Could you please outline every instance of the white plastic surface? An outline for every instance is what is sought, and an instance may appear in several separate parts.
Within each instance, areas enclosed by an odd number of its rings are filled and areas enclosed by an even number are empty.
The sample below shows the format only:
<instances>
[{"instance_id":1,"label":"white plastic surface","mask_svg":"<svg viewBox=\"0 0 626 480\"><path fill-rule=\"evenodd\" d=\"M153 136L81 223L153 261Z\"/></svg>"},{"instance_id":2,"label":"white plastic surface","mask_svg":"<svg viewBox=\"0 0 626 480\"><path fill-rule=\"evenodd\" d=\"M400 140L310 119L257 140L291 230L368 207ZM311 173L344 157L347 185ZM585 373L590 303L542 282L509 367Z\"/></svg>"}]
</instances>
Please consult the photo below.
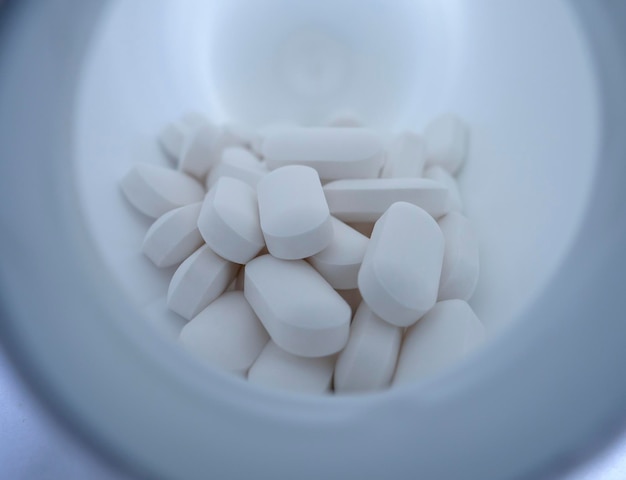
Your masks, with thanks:
<instances>
[{"instance_id":1,"label":"white plastic surface","mask_svg":"<svg viewBox=\"0 0 626 480\"><path fill-rule=\"evenodd\" d=\"M245 267L244 293L248 301L275 343L292 354L307 357L320 357L336 353L344 347L348 338L351 310L349 306L315 270L303 260L293 261L281 260L268 255L263 255L249 262Z\"/></svg>"},{"instance_id":2,"label":"white plastic surface","mask_svg":"<svg viewBox=\"0 0 626 480\"><path fill-rule=\"evenodd\" d=\"M452 174L456 174L461 167L467 155L469 138L468 127L459 117L451 113L447 113L432 120L426 127L424 131L424 136L426 144L426 163L429 165L438 165L444 168Z\"/></svg>"},{"instance_id":3,"label":"white plastic surface","mask_svg":"<svg viewBox=\"0 0 626 480\"><path fill-rule=\"evenodd\" d=\"M438 225L427 212L420 208L404 202L399 202L392 205L376 223L358 275L358 287L364 300L371 310L386 321L397 326L405 327L413 324L436 303L444 252L444 237Z\"/></svg>"},{"instance_id":4,"label":"white plastic surface","mask_svg":"<svg viewBox=\"0 0 626 480\"><path fill-rule=\"evenodd\" d=\"M304 165L315 169L323 181L347 178L377 178L384 161L384 149L379 137L373 130L362 128L347 128L315 127L313 128L300 128L282 129L272 132L266 136L262 149L263 157L266 161L269 168L274 169L288 165Z\"/></svg>"},{"instance_id":5,"label":"white plastic surface","mask_svg":"<svg viewBox=\"0 0 626 480\"><path fill-rule=\"evenodd\" d=\"M179 341L185 349L204 362L239 375L244 375L258 356L270 338L246 300L242 292L228 292L223 294L209 305L190 321L182 330Z\"/></svg>"},{"instance_id":6,"label":"white plastic surface","mask_svg":"<svg viewBox=\"0 0 626 480\"><path fill-rule=\"evenodd\" d=\"M426 159L426 153L425 144L422 138L418 133L411 131L405 131L392 141L385 164L381 172L381 178L400 178L404 177L413 178L422 176Z\"/></svg>"},{"instance_id":7,"label":"white plastic surface","mask_svg":"<svg viewBox=\"0 0 626 480\"><path fill-rule=\"evenodd\" d=\"M215 253L232 262L244 264L256 256L265 245L259 219L259 212L256 193L252 187L240 180L230 177L221 177L206 195L198 220L198 227L201 234L207 244Z\"/></svg>"},{"instance_id":8,"label":"white plastic surface","mask_svg":"<svg viewBox=\"0 0 626 480\"><path fill-rule=\"evenodd\" d=\"M329 390L332 378L335 359L335 355L313 358L307 358L290 354L270 340L248 372L248 381L255 384L298 393L321 394Z\"/></svg>"},{"instance_id":9,"label":"white plastic surface","mask_svg":"<svg viewBox=\"0 0 626 480\"><path fill-rule=\"evenodd\" d=\"M461 300L449 300L438 303L418 322L407 330L402 345L393 384L398 385L420 380L438 373L457 362L480 345L484 338L485 332L483 325L467 303Z\"/></svg>"},{"instance_id":10,"label":"white plastic surface","mask_svg":"<svg viewBox=\"0 0 626 480\"><path fill-rule=\"evenodd\" d=\"M331 217L318 174L311 167L294 165L279 168L264 177L257 186L260 221L268 250L273 256L284 259L299 259L308 257L316 254L328 246L332 240L333 232Z\"/></svg>"},{"instance_id":11,"label":"white plastic surface","mask_svg":"<svg viewBox=\"0 0 626 480\"><path fill-rule=\"evenodd\" d=\"M121 188L126 197L135 208L149 217L156 218L175 208L201 201L204 195L204 189L195 179L175 170L148 163L136 163L120 181Z\"/></svg>"},{"instance_id":12,"label":"white plastic surface","mask_svg":"<svg viewBox=\"0 0 626 480\"><path fill-rule=\"evenodd\" d=\"M479 279L480 267L479 243L470 221L462 215L456 212L452 212L438 221L445 240L445 248L438 297L439 301L443 300L458 299L468 301L474 292Z\"/></svg>"},{"instance_id":13,"label":"white plastic surface","mask_svg":"<svg viewBox=\"0 0 626 480\"><path fill-rule=\"evenodd\" d=\"M202 204L196 203L169 211L157 219L148 230L142 245L142 252L158 267L169 267L180 263L200 247L204 242L197 227L197 223Z\"/></svg>"},{"instance_id":14,"label":"white plastic surface","mask_svg":"<svg viewBox=\"0 0 626 480\"><path fill-rule=\"evenodd\" d=\"M328 247L308 259L311 264L329 283L334 289L357 289L357 276L369 239L343 222L332 217L333 229L333 239Z\"/></svg>"},{"instance_id":15,"label":"white plastic surface","mask_svg":"<svg viewBox=\"0 0 626 480\"><path fill-rule=\"evenodd\" d=\"M403 328L392 325L375 315L364 302L358 308L351 326L350 337L346 346L338 356L334 376L334 387L336 392L342 393L372 391L383 389L389 385L394 374L403 332Z\"/></svg>"},{"instance_id":16,"label":"white plastic surface","mask_svg":"<svg viewBox=\"0 0 626 480\"><path fill-rule=\"evenodd\" d=\"M401 201L411 203L422 208L436 218L442 216L450 210L450 202L448 190L442 185L427 179L417 178L382 178L380 179L361 179L339 180L328 183L324 186L324 192L332 215L346 222L374 222L394 203Z\"/></svg>"},{"instance_id":17,"label":"white plastic surface","mask_svg":"<svg viewBox=\"0 0 626 480\"><path fill-rule=\"evenodd\" d=\"M167 302L170 309L189 320L195 316L221 294L222 294L235 277L240 266L224 259L212 251L207 245L203 245L179 266L171 280L167 294Z\"/></svg>"}]
</instances>

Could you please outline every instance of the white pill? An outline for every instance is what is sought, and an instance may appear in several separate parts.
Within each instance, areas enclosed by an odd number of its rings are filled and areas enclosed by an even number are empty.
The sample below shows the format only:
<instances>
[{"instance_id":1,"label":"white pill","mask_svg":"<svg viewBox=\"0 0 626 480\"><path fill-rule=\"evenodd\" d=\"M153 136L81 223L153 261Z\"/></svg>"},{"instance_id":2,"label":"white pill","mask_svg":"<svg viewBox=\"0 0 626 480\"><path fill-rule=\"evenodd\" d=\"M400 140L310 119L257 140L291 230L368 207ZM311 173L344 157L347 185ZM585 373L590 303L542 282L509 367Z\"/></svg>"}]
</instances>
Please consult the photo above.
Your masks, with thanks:
<instances>
[{"instance_id":1,"label":"white pill","mask_svg":"<svg viewBox=\"0 0 626 480\"><path fill-rule=\"evenodd\" d=\"M266 161L269 168L273 169L292 164L308 166L315 169L322 180L330 180L346 178L372 178L377 177L384 162L384 150L378 135L370 129L358 128L345 128L317 127L315 128L299 128L285 129L268 134L262 146L263 157Z\"/></svg>"},{"instance_id":2,"label":"white pill","mask_svg":"<svg viewBox=\"0 0 626 480\"><path fill-rule=\"evenodd\" d=\"M248 381L255 384L298 393L321 394L329 391L333 373L335 355L315 358L306 358L290 354L282 349L272 341L269 341L248 372Z\"/></svg>"},{"instance_id":3,"label":"white pill","mask_svg":"<svg viewBox=\"0 0 626 480\"><path fill-rule=\"evenodd\" d=\"M204 123L193 129L186 137L182 148L178 166L179 170L194 176L201 180L216 162L215 156L213 152L216 148L220 133L219 129L210 123Z\"/></svg>"},{"instance_id":4,"label":"white pill","mask_svg":"<svg viewBox=\"0 0 626 480\"><path fill-rule=\"evenodd\" d=\"M353 315L355 314L357 309L362 302L362 298L359 289L355 288L350 290L337 290L337 292L346 302L350 307Z\"/></svg>"},{"instance_id":5,"label":"white pill","mask_svg":"<svg viewBox=\"0 0 626 480\"><path fill-rule=\"evenodd\" d=\"M257 130L255 137L254 137L251 145L251 149L255 154L261 158L263 157L263 144L268 135L282 130L295 128L296 126L293 122L285 121L278 121L266 125Z\"/></svg>"},{"instance_id":6,"label":"white pill","mask_svg":"<svg viewBox=\"0 0 626 480\"><path fill-rule=\"evenodd\" d=\"M197 222L202 203L197 203L181 207L166 213L157 219L148 230L143 240L142 251L157 267L168 267L180 263L200 247L204 242L197 227Z\"/></svg>"},{"instance_id":7,"label":"white pill","mask_svg":"<svg viewBox=\"0 0 626 480\"><path fill-rule=\"evenodd\" d=\"M197 224L200 233L209 247L217 254L232 262L244 264L256 256L265 244L260 225L256 192L247 184L235 178L227 177L221 177L207 194L201 208Z\"/></svg>"},{"instance_id":8,"label":"white pill","mask_svg":"<svg viewBox=\"0 0 626 480\"><path fill-rule=\"evenodd\" d=\"M346 222L374 222L394 203L404 201L420 207L436 218L446 214L450 209L450 201L448 189L439 183L431 180L419 178L389 178L387 179L360 179L340 180L328 183L324 187L324 192L332 215Z\"/></svg>"},{"instance_id":9,"label":"white pill","mask_svg":"<svg viewBox=\"0 0 626 480\"><path fill-rule=\"evenodd\" d=\"M233 123L223 125L222 130L222 141L224 146L237 146L251 148L251 147L257 136L256 132L249 128L241 124Z\"/></svg>"},{"instance_id":10,"label":"white pill","mask_svg":"<svg viewBox=\"0 0 626 480\"><path fill-rule=\"evenodd\" d=\"M480 345L484 338L484 327L471 308L467 303L461 300L449 300L438 303L416 324L406 331L399 357L395 375L393 381L393 385L403 384L421 379L440 372L445 368L457 362Z\"/></svg>"},{"instance_id":11,"label":"white pill","mask_svg":"<svg viewBox=\"0 0 626 480\"><path fill-rule=\"evenodd\" d=\"M445 241L445 246L438 298L440 300L459 299L468 301L474 293L478 280L479 274L479 247L477 238L468 219L457 212L452 212L439 220L439 225L443 233Z\"/></svg>"},{"instance_id":12,"label":"white pill","mask_svg":"<svg viewBox=\"0 0 626 480\"><path fill-rule=\"evenodd\" d=\"M433 218L424 210L408 203L399 202L392 205L378 221L375 226L358 276L358 285L363 299L373 312L391 324L404 327L414 323L436 303L442 266L444 249L444 239L441 230Z\"/></svg>"},{"instance_id":13,"label":"white pill","mask_svg":"<svg viewBox=\"0 0 626 480\"><path fill-rule=\"evenodd\" d=\"M202 185L193 178L181 172L152 164L138 163L132 167L128 173L123 177L120 183L122 191L131 204L138 210L148 216L156 218L175 208L202 201L205 193Z\"/></svg>"},{"instance_id":14,"label":"white pill","mask_svg":"<svg viewBox=\"0 0 626 480\"><path fill-rule=\"evenodd\" d=\"M272 338L281 348L295 355L307 357L319 357L336 353L344 347L348 339L351 314L350 307L328 283L308 264L303 260L291 261L281 260L268 255L264 255L253 260L246 265L245 270L244 293L248 301Z\"/></svg>"},{"instance_id":15,"label":"white pill","mask_svg":"<svg viewBox=\"0 0 626 480\"><path fill-rule=\"evenodd\" d=\"M328 282L335 289L356 289L358 273L369 240L365 236L336 218L332 218L333 226L333 236L332 241L328 247L307 259L311 264Z\"/></svg>"},{"instance_id":16,"label":"white pill","mask_svg":"<svg viewBox=\"0 0 626 480\"><path fill-rule=\"evenodd\" d=\"M324 124L330 127L362 127L364 124L362 120L354 111L347 109L343 110L339 110L332 113L328 118Z\"/></svg>"},{"instance_id":17,"label":"white pill","mask_svg":"<svg viewBox=\"0 0 626 480\"><path fill-rule=\"evenodd\" d=\"M168 289L168 308L189 320L196 315L220 295L221 295L236 276L240 266L224 259L212 251L207 245L203 245L180 265L173 276Z\"/></svg>"},{"instance_id":18,"label":"white pill","mask_svg":"<svg viewBox=\"0 0 626 480\"><path fill-rule=\"evenodd\" d=\"M186 131L184 126L179 123L174 123L174 122L165 126L159 133L158 138L158 142L164 152L169 159L177 163L185 140Z\"/></svg>"},{"instance_id":19,"label":"white pill","mask_svg":"<svg viewBox=\"0 0 626 480\"><path fill-rule=\"evenodd\" d=\"M455 115L451 114L445 114L436 118L429 123L425 129L424 134L426 146L426 161L427 165L438 165L450 172L451 174L455 174L459 169L464 161L467 154L468 142L469 133L467 127L462 120Z\"/></svg>"},{"instance_id":20,"label":"white pill","mask_svg":"<svg viewBox=\"0 0 626 480\"><path fill-rule=\"evenodd\" d=\"M463 202L457 182L453 176L448 171L437 165L433 165L424 171L424 177L440 183L448 189L450 196L450 206L451 211L462 212L464 208Z\"/></svg>"},{"instance_id":21,"label":"white pill","mask_svg":"<svg viewBox=\"0 0 626 480\"><path fill-rule=\"evenodd\" d=\"M406 131L393 141L388 153L386 162L381 173L381 178L422 177L423 171L426 159L426 153L424 141L419 134L411 131Z\"/></svg>"},{"instance_id":22,"label":"white pill","mask_svg":"<svg viewBox=\"0 0 626 480\"><path fill-rule=\"evenodd\" d=\"M226 176L236 178L246 183L255 188L258 183L269 171L265 163L260 161L257 157L248 150L242 147L229 147L224 150L220 161L212 168L207 177L206 184L207 189L211 188L219 178Z\"/></svg>"},{"instance_id":23,"label":"white pill","mask_svg":"<svg viewBox=\"0 0 626 480\"><path fill-rule=\"evenodd\" d=\"M276 257L284 259L300 259L314 255L327 247L332 241L333 231L331 218L320 180L316 171L310 167L294 165L280 168L267 174L257 185L259 213L261 226L269 252Z\"/></svg>"},{"instance_id":24,"label":"white pill","mask_svg":"<svg viewBox=\"0 0 626 480\"><path fill-rule=\"evenodd\" d=\"M245 374L269 340L269 336L246 300L242 292L226 292L210 304L189 322L182 330L179 341L184 348L198 358L211 364L239 374Z\"/></svg>"},{"instance_id":25,"label":"white pill","mask_svg":"<svg viewBox=\"0 0 626 480\"><path fill-rule=\"evenodd\" d=\"M334 377L334 387L336 392L354 392L378 390L389 385L394 374L403 332L402 328L392 325L375 315L363 302L358 308L351 327L350 337L346 346L339 355L336 363Z\"/></svg>"}]
</instances>

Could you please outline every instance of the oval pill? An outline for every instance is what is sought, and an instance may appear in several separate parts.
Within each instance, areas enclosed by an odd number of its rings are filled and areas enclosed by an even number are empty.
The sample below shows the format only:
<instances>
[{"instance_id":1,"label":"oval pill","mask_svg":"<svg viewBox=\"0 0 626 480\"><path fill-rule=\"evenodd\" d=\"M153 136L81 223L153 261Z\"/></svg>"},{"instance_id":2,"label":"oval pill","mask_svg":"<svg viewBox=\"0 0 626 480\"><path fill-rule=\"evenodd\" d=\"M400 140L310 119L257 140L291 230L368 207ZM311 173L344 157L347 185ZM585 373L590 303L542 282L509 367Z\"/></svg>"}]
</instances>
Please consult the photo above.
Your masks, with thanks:
<instances>
[{"instance_id":1,"label":"oval pill","mask_svg":"<svg viewBox=\"0 0 626 480\"><path fill-rule=\"evenodd\" d=\"M320 394L327 392L330 388L333 372L335 355L315 358L309 358L293 355L285 351L270 340L266 345L261 353L248 372L248 381L255 384L297 393Z\"/></svg>"},{"instance_id":2,"label":"oval pill","mask_svg":"<svg viewBox=\"0 0 626 480\"><path fill-rule=\"evenodd\" d=\"M223 177L213 186L206 196L200 212L197 225L200 232L205 241L213 251L227 260L237 263L244 264L256 256L265 244L260 225L256 192L247 184L237 179L229 177Z\"/></svg>"},{"instance_id":3,"label":"oval pill","mask_svg":"<svg viewBox=\"0 0 626 480\"><path fill-rule=\"evenodd\" d=\"M438 298L440 300L459 299L468 301L474 293L479 277L479 247L477 238L468 219L457 212L452 212L438 221L445 240L445 246Z\"/></svg>"},{"instance_id":4,"label":"oval pill","mask_svg":"<svg viewBox=\"0 0 626 480\"><path fill-rule=\"evenodd\" d=\"M197 222L202 204L196 203L169 211L157 219L148 230L143 241L142 252L158 267L168 267L180 263L200 247L204 242L197 227Z\"/></svg>"},{"instance_id":5,"label":"oval pill","mask_svg":"<svg viewBox=\"0 0 626 480\"><path fill-rule=\"evenodd\" d=\"M180 170L201 180L216 161L214 153L213 153L219 139L220 130L211 123L204 123L191 130L191 131L186 137L182 147L178 167Z\"/></svg>"},{"instance_id":6,"label":"oval pill","mask_svg":"<svg viewBox=\"0 0 626 480\"><path fill-rule=\"evenodd\" d=\"M431 180L420 178L382 178L380 179L361 179L339 180L327 183L324 187L324 192L331 214L344 222L375 222L395 202L408 202L423 209L436 218L446 214L450 209L450 201L448 189L439 183Z\"/></svg>"},{"instance_id":7,"label":"oval pill","mask_svg":"<svg viewBox=\"0 0 626 480\"><path fill-rule=\"evenodd\" d=\"M333 237L329 246L320 252L308 258L309 262L328 282L334 289L354 289L358 286L357 281L358 273L369 239L351 227L336 218L332 218L333 228Z\"/></svg>"},{"instance_id":8,"label":"oval pill","mask_svg":"<svg viewBox=\"0 0 626 480\"><path fill-rule=\"evenodd\" d=\"M168 290L167 298L168 306L171 310L189 320L196 315L226 290L229 285L234 279L240 267L236 264L228 261L213 252L207 245L203 245L180 265L172 277Z\"/></svg>"},{"instance_id":9,"label":"oval pill","mask_svg":"<svg viewBox=\"0 0 626 480\"><path fill-rule=\"evenodd\" d=\"M317 254L331 243L333 235L331 216L317 172L310 167L293 165L280 168L267 174L257 185L258 203L261 227L268 250L275 257L285 259L301 259Z\"/></svg>"},{"instance_id":10,"label":"oval pill","mask_svg":"<svg viewBox=\"0 0 626 480\"><path fill-rule=\"evenodd\" d=\"M356 313L351 328L350 336L347 345L338 356L335 368L334 379L334 387L336 392L355 392L379 390L389 385L394 374L403 332L402 328L393 325L376 316L366 304L362 302Z\"/></svg>"},{"instance_id":11,"label":"oval pill","mask_svg":"<svg viewBox=\"0 0 626 480\"><path fill-rule=\"evenodd\" d=\"M389 150L385 164L381 172L381 178L386 178L421 177L423 172L426 159L426 153L424 141L420 135L411 131L407 131L399 135L393 142Z\"/></svg>"},{"instance_id":12,"label":"oval pill","mask_svg":"<svg viewBox=\"0 0 626 480\"><path fill-rule=\"evenodd\" d=\"M437 165L435 165L428 168L424 173L424 178L430 179L443 185L448 189L450 196L450 211L462 212L464 208L463 202L458 185L456 180L448 171Z\"/></svg>"},{"instance_id":13,"label":"oval pill","mask_svg":"<svg viewBox=\"0 0 626 480\"><path fill-rule=\"evenodd\" d=\"M269 171L266 165L247 149L240 147L230 147L223 150L221 159L210 171L206 180L206 186L209 190L219 178L226 176L236 178L255 188L258 183Z\"/></svg>"},{"instance_id":14,"label":"oval pill","mask_svg":"<svg viewBox=\"0 0 626 480\"><path fill-rule=\"evenodd\" d=\"M399 357L395 375L392 384L397 385L417 381L437 373L458 361L479 346L484 338L484 327L471 308L464 300L449 300L437 303L420 321L406 331Z\"/></svg>"},{"instance_id":15,"label":"oval pill","mask_svg":"<svg viewBox=\"0 0 626 480\"><path fill-rule=\"evenodd\" d=\"M423 209L404 202L399 202L392 205L376 223L364 257L358 277L358 285L363 299L375 314L394 325L405 327L413 324L436 303L444 253L444 239L440 228L433 218Z\"/></svg>"},{"instance_id":16,"label":"oval pill","mask_svg":"<svg viewBox=\"0 0 626 480\"><path fill-rule=\"evenodd\" d=\"M308 264L302 260L291 261L281 260L268 255L255 258L245 266L244 295L272 338L280 347L292 354L307 357L319 357L336 353L344 347L348 339L351 310L349 306L329 284Z\"/></svg>"},{"instance_id":17,"label":"oval pill","mask_svg":"<svg viewBox=\"0 0 626 480\"><path fill-rule=\"evenodd\" d=\"M180 344L188 351L202 360L237 374L245 374L269 340L269 336L246 300L242 292L235 291L224 293L204 309L182 328L179 338Z\"/></svg>"},{"instance_id":18,"label":"oval pill","mask_svg":"<svg viewBox=\"0 0 626 480\"><path fill-rule=\"evenodd\" d=\"M266 161L269 168L274 169L288 165L304 165L315 169L322 180L330 180L346 178L372 178L377 177L384 162L384 150L380 139L373 130L362 128L349 128L316 127L284 129L269 133L265 139L262 147L263 157Z\"/></svg>"},{"instance_id":19,"label":"oval pill","mask_svg":"<svg viewBox=\"0 0 626 480\"><path fill-rule=\"evenodd\" d=\"M455 115L447 113L432 120L426 127L424 131L424 137L426 145L426 161L427 165L438 165L445 169L452 174L455 174L460 168L464 161L467 154L469 134L467 127L463 121Z\"/></svg>"},{"instance_id":20,"label":"oval pill","mask_svg":"<svg viewBox=\"0 0 626 480\"><path fill-rule=\"evenodd\" d=\"M121 179L120 186L125 196L136 209L150 217L157 218L171 210L186 205L202 201L205 193L201 184L193 178L181 172L160 166L144 163L138 163L132 167L128 173Z\"/></svg>"}]
</instances>

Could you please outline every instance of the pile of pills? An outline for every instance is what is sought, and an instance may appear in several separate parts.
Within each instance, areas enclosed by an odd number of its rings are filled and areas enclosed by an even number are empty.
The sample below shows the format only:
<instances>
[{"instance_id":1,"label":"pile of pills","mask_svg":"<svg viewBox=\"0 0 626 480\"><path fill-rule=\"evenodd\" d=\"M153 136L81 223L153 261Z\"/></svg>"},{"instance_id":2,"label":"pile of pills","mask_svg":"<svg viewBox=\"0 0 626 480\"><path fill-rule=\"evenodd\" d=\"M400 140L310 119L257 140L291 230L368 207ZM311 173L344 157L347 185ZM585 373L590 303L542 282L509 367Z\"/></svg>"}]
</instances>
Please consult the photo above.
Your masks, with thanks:
<instances>
[{"instance_id":1,"label":"pile of pills","mask_svg":"<svg viewBox=\"0 0 626 480\"><path fill-rule=\"evenodd\" d=\"M122 192L136 209L155 220L146 233L141 251L158 267L177 266L166 295L169 309L188 320L179 336L180 344L199 359L263 385L305 393L373 391L427 377L460 359L480 343L484 328L468 304L479 274L478 243L467 219L462 215L463 203L454 177L465 159L468 140L467 126L451 113L434 119L422 134L407 130L389 141L350 114L337 114L323 127L274 126L255 131L232 125L216 126L198 113L190 113L163 129L158 142L176 167L172 168L137 163L121 181Z\"/></svg>"}]
</instances>

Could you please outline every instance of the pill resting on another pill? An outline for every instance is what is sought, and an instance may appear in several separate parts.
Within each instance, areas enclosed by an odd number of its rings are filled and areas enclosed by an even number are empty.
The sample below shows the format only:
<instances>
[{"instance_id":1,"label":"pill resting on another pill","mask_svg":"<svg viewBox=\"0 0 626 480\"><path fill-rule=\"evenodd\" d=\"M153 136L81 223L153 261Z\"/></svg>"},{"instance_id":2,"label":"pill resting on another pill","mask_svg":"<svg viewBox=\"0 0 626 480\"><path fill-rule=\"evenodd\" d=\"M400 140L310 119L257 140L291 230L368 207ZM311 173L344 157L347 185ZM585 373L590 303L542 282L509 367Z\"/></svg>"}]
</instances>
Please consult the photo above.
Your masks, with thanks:
<instances>
[{"instance_id":1,"label":"pill resting on another pill","mask_svg":"<svg viewBox=\"0 0 626 480\"><path fill-rule=\"evenodd\" d=\"M344 347L348 339L351 311L349 306L312 266L301 260L289 261L278 259L270 255L263 255L249 262L245 267L244 293L248 301L276 344L292 354L307 357L319 357L336 353Z\"/></svg>"},{"instance_id":2,"label":"pill resting on another pill","mask_svg":"<svg viewBox=\"0 0 626 480\"><path fill-rule=\"evenodd\" d=\"M333 237L333 227L330 214L317 171L309 167L296 165L283 167L273 171L264 177L257 185L259 214L261 227L268 250L275 257L285 259L301 259L314 255L329 246Z\"/></svg>"},{"instance_id":3,"label":"pill resting on another pill","mask_svg":"<svg viewBox=\"0 0 626 480\"><path fill-rule=\"evenodd\" d=\"M136 210L156 219L145 234L141 251L158 267L178 266L161 301L145 310L149 314L162 315L162 330L203 363L223 369L256 384L299 393L354 393L378 390L435 375L480 345L485 331L467 301L473 295L479 275L478 242L468 219L459 213L464 207L455 177L467 155L468 129L458 117L448 114L433 119L422 134L408 129L398 135L366 128L355 114L338 111L320 127L301 127L278 123L255 131L237 124L215 125L201 113L189 112L160 131L157 141L170 159L176 161L176 169L138 163L121 181L121 190Z\"/></svg>"}]
</instances>

